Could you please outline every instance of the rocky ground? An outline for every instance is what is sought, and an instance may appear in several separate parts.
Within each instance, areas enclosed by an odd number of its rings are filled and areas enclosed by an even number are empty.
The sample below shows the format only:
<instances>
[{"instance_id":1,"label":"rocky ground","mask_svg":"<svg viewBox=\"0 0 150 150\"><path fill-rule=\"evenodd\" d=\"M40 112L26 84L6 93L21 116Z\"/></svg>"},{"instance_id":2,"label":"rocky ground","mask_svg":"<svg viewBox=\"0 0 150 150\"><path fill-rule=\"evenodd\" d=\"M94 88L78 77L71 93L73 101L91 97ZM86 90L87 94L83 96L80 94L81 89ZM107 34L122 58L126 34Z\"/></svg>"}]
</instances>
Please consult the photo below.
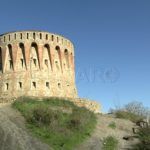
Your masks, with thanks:
<instances>
[{"instance_id":1,"label":"rocky ground","mask_svg":"<svg viewBox=\"0 0 150 150\"><path fill-rule=\"evenodd\" d=\"M24 119L19 112L13 109L10 104L0 104L0 150L52 150L49 146L43 143L42 142L31 135L26 128ZM104 137L111 135L115 136L119 141L119 149L122 150L129 149L131 145L137 142L137 140L133 139L129 141L123 140L124 135L125 136L132 136L132 129L135 125L131 122L126 120L121 119L117 119L112 116L108 115L99 115L101 114L97 115L98 119L98 123L96 128L92 136L74 150L100 150L102 146L102 141ZM113 129L107 126L114 121L116 125L116 129Z\"/></svg>"}]
</instances>

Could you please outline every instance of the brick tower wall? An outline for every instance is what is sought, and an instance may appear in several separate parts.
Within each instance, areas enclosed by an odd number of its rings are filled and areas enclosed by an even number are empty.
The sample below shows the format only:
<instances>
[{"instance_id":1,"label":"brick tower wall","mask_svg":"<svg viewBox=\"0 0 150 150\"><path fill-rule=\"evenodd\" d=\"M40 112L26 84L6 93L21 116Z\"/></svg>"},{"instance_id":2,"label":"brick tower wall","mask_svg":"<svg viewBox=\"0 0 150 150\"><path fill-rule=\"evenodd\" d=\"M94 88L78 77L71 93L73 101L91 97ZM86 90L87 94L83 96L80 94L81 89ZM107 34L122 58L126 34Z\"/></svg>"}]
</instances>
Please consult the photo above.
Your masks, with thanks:
<instances>
[{"instance_id":1,"label":"brick tower wall","mask_svg":"<svg viewBox=\"0 0 150 150\"><path fill-rule=\"evenodd\" d=\"M35 31L22 31L20 32L15 32L4 34L0 36L0 98L4 99L9 98L23 96L39 96L37 97L48 96L67 97L76 98L77 96L77 92L75 82L75 78L74 55L74 47L72 43L67 39L59 35L53 34L47 32Z\"/></svg>"}]
</instances>

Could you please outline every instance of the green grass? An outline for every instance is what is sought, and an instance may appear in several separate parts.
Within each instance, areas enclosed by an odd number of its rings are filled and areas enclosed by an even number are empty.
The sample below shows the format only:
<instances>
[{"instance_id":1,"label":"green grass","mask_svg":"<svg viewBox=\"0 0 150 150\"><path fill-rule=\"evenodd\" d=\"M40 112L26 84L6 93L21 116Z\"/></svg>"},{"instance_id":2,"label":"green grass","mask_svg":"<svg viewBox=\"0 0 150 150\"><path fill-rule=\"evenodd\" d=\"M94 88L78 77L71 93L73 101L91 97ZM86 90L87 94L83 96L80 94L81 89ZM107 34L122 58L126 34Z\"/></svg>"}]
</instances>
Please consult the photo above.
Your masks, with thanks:
<instances>
[{"instance_id":1,"label":"green grass","mask_svg":"<svg viewBox=\"0 0 150 150\"><path fill-rule=\"evenodd\" d=\"M115 137L111 136L109 136L103 139L103 145L102 150L117 150L118 148L118 141Z\"/></svg>"},{"instance_id":2,"label":"green grass","mask_svg":"<svg viewBox=\"0 0 150 150\"><path fill-rule=\"evenodd\" d=\"M20 111L25 118L27 123L27 128L37 137L38 137L44 142L48 144L53 148L56 150L71 150L76 146L83 142L86 138L90 136L96 125L97 120L96 119L96 115L88 110L87 109L78 107L71 102L65 100L54 98L52 98L40 100L33 98L25 97L21 97L13 103L13 107Z\"/></svg>"},{"instance_id":3,"label":"green grass","mask_svg":"<svg viewBox=\"0 0 150 150\"><path fill-rule=\"evenodd\" d=\"M116 129L116 123L114 122L112 122L107 126L113 129Z\"/></svg>"}]
</instances>

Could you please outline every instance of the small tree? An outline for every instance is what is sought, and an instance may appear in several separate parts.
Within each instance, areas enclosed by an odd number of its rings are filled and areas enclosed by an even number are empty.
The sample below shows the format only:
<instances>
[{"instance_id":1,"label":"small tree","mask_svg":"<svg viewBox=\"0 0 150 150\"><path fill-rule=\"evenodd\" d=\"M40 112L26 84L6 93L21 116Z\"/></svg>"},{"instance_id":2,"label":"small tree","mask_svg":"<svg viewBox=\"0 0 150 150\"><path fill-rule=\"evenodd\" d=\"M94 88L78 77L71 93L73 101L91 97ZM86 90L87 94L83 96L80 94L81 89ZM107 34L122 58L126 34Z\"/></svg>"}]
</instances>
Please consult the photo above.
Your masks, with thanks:
<instances>
[{"instance_id":1,"label":"small tree","mask_svg":"<svg viewBox=\"0 0 150 150\"><path fill-rule=\"evenodd\" d=\"M140 102L135 101L130 103L129 102L126 106L125 104L125 110L128 112L130 112L137 115L142 117L146 119L147 119L148 123L150 120L150 109L148 107L144 107L142 103Z\"/></svg>"}]
</instances>

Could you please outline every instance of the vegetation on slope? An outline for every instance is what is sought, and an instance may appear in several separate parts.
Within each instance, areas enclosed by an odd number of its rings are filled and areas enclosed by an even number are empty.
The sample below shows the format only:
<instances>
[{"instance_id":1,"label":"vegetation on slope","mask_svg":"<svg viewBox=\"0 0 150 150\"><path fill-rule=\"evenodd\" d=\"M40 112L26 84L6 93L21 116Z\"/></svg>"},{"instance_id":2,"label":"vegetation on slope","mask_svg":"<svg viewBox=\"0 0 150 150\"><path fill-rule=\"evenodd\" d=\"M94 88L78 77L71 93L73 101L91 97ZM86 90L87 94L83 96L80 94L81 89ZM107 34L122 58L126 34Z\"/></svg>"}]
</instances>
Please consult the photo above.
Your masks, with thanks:
<instances>
[{"instance_id":1,"label":"vegetation on slope","mask_svg":"<svg viewBox=\"0 0 150 150\"><path fill-rule=\"evenodd\" d=\"M118 143L119 143L117 139L116 138L112 136L109 136L105 138L104 137L102 150L117 150L118 148Z\"/></svg>"},{"instance_id":2,"label":"vegetation on slope","mask_svg":"<svg viewBox=\"0 0 150 150\"><path fill-rule=\"evenodd\" d=\"M13 107L20 111L25 118L27 123L27 126L35 136L39 137L43 141L47 143L56 150L69 150L73 149L76 145L80 144L86 138L90 136L96 125L96 115L85 108L81 108L76 106L71 102L65 100L54 98L49 98L41 100L39 100L27 97L21 97L13 103Z\"/></svg>"},{"instance_id":3,"label":"vegetation on slope","mask_svg":"<svg viewBox=\"0 0 150 150\"><path fill-rule=\"evenodd\" d=\"M117 109L113 109L112 108L111 113L116 114L114 115L118 118L127 119L135 123L144 119L150 118L150 109L148 107L144 107L142 103L135 101L129 103L128 104L121 108Z\"/></svg>"},{"instance_id":4,"label":"vegetation on slope","mask_svg":"<svg viewBox=\"0 0 150 150\"><path fill-rule=\"evenodd\" d=\"M136 136L139 140L139 143L135 145L134 144L132 150L150 150L150 124L149 126L150 120L149 121L150 117L150 109L148 107L144 107L142 103L138 102L132 102L126 105L122 108L114 110L112 110L112 114L113 112L117 118L127 119L137 124L139 122L145 122L145 126L139 127L138 131L136 135Z\"/></svg>"},{"instance_id":5,"label":"vegetation on slope","mask_svg":"<svg viewBox=\"0 0 150 150\"><path fill-rule=\"evenodd\" d=\"M133 150L150 150L150 126L146 126L148 127L140 128L137 134L138 138L140 142L138 144L134 145Z\"/></svg>"}]
</instances>

